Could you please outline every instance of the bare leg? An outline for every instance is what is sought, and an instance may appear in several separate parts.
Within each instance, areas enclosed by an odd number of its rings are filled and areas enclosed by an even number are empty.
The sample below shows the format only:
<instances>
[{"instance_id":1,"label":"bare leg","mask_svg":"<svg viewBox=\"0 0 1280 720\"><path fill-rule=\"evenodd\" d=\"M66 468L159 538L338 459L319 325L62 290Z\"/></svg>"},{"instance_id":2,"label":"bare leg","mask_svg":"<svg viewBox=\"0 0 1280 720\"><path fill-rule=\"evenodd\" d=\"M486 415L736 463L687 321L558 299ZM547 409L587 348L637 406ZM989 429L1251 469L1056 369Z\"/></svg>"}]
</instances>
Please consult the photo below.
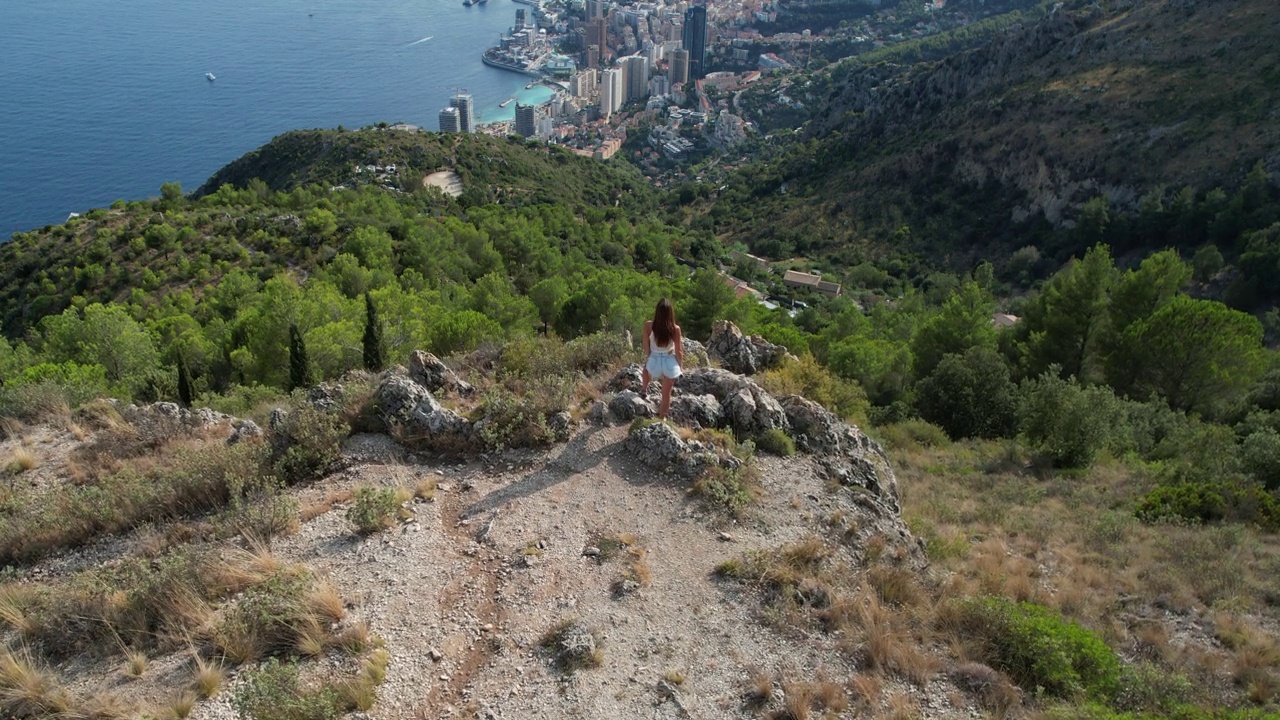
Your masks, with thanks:
<instances>
[{"instance_id":1,"label":"bare leg","mask_svg":"<svg viewBox=\"0 0 1280 720\"><path fill-rule=\"evenodd\" d=\"M660 419L666 420L669 408L674 379L665 377L661 381L661 401L658 415Z\"/></svg>"},{"instance_id":2,"label":"bare leg","mask_svg":"<svg viewBox=\"0 0 1280 720\"><path fill-rule=\"evenodd\" d=\"M651 381L651 376L646 366L642 370L642 384L638 391L639 394L643 397L647 397L649 385Z\"/></svg>"}]
</instances>

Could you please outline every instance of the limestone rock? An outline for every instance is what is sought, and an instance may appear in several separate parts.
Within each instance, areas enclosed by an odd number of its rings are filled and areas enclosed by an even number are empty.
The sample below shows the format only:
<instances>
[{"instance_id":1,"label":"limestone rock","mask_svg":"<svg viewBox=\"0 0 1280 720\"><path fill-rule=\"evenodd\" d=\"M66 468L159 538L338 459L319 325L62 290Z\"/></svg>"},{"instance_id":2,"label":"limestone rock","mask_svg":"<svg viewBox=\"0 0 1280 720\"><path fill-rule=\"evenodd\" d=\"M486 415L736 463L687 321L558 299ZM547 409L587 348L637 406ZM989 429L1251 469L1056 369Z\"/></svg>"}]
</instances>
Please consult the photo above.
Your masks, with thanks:
<instances>
[{"instance_id":1,"label":"limestone rock","mask_svg":"<svg viewBox=\"0 0 1280 720\"><path fill-rule=\"evenodd\" d=\"M702 395L694 395L682 394L672 398L669 413L670 419L679 424L699 428L715 428L720 424L721 412L721 406L715 396L710 394Z\"/></svg>"},{"instance_id":2,"label":"limestone rock","mask_svg":"<svg viewBox=\"0 0 1280 720\"><path fill-rule=\"evenodd\" d=\"M547 425L556 441L562 441L567 440L572 433L574 426L574 422L570 413L566 411L561 411L551 415L547 421Z\"/></svg>"},{"instance_id":3,"label":"limestone rock","mask_svg":"<svg viewBox=\"0 0 1280 720\"><path fill-rule=\"evenodd\" d=\"M753 435L776 428L786 432L789 428L786 414L778 401L757 386L741 388L729 397L723 405L722 414L725 424L732 428L738 435Z\"/></svg>"},{"instance_id":4,"label":"limestone rock","mask_svg":"<svg viewBox=\"0 0 1280 720\"><path fill-rule=\"evenodd\" d=\"M737 373L748 375L778 366L786 359L796 359L783 346L772 343L757 335L744 336L737 326L728 321L720 320L714 323L707 347L709 357L718 361L727 369Z\"/></svg>"},{"instance_id":5,"label":"limestone rock","mask_svg":"<svg viewBox=\"0 0 1280 720\"><path fill-rule=\"evenodd\" d=\"M788 396L781 401L791 428L792 435L801 450L819 456L820 473L846 486L855 486L867 491L887 510L897 514L899 507L896 479L880 446L857 428L841 420L817 403L798 396Z\"/></svg>"},{"instance_id":6,"label":"limestone rock","mask_svg":"<svg viewBox=\"0 0 1280 720\"><path fill-rule=\"evenodd\" d=\"M737 467L741 462L731 456L720 456L714 447L709 444L694 440L685 441L672 426L662 422L654 422L631 431L625 443L625 447L632 457L651 467L662 470L672 470L686 477L696 477L712 467L718 466Z\"/></svg>"},{"instance_id":7,"label":"limestone rock","mask_svg":"<svg viewBox=\"0 0 1280 720\"><path fill-rule=\"evenodd\" d=\"M339 408L342 404L343 386L339 384L322 383L307 389L307 400L314 407L320 410L329 411Z\"/></svg>"},{"instance_id":8,"label":"limestone rock","mask_svg":"<svg viewBox=\"0 0 1280 720\"><path fill-rule=\"evenodd\" d=\"M609 410L615 419L622 422L628 422L637 417L649 417L655 412L646 400L630 390L624 390L613 397L609 404Z\"/></svg>"},{"instance_id":9,"label":"limestone rock","mask_svg":"<svg viewBox=\"0 0 1280 720\"><path fill-rule=\"evenodd\" d=\"M613 392L619 392L625 390L637 391L641 389L643 376L642 375L642 365L638 363L632 363L620 369L606 385L606 389Z\"/></svg>"},{"instance_id":10,"label":"limestone rock","mask_svg":"<svg viewBox=\"0 0 1280 720\"><path fill-rule=\"evenodd\" d=\"M262 437L264 433L260 426L251 420L236 420L232 426L232 432L225 442L229 445L233 445L250 439Z\"/></svg>"},{"instance_id":11,"label":"limestone rock","mask_svg":"<svg viewBox=\"0 0 1280 720\"><path fill-rule=\"evenodd\" d=\"M389 430L403 442L449 452L460 452L473 446L475 439L474 428L469 420L454 411L441 406L426 388L407 377L392 375L384 380L377 393L377 404Z\"/></svg>"},{"instance_id":12,"label":"limestone rock","mask_svg":"<svg viewBox=\"0 0 1280 720\"><path fill-rule=\"evenodd\" d=\"M474 391L474 387L458 377L456 373L431 353L416 349L410 356L409 375L411 379L431 392L452 391L462 395L471 395Z\"/></svg>"},{"instance_id":13,"label":"limestone rock","mask_svg":"<svg viewBox=\"0 0 1280 720\"><path fill-rule=\"evenodd\" d=\"M707 367L710 363L710 357L707 349L701 342L687 338L682 338L683 368L692 368Z\"/></svg>"}]
</instances>

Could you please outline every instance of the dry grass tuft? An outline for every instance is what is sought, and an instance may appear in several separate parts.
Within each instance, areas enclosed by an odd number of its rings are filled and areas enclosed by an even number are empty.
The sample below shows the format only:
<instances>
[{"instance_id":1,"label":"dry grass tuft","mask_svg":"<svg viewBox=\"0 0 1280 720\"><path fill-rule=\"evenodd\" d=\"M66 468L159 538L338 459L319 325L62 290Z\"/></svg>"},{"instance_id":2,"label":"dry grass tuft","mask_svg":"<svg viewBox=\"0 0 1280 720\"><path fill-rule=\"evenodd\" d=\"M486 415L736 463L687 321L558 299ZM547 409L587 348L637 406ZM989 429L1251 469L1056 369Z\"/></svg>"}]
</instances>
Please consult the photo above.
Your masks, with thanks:
<instances>
[{"instance_id":1,"label":"dry grass tuft","mask_svg":"<svg viewBox=\"0 0 1280 720\"><path fill-rule=\"evenodd\" d=\"M308 609L315 615L331 623L338 623L346 617L347 612L343 598L331 582L324 580L316 583L307 593L306 602Z\"/></svg>"},{"instance_id":2,"label":"dry grass tuft","mask_svg":"<svg viewBox=\"0 0 1280 720\"><path fill-rule=\"evenodd\" d=\"M807 720L815 698L813 688L809 683L796 681L794 682L783 680L782 689L784 695L782 711L773 715L774 720Z\"/></svg>"},{"instance_id":3,"label":"dry grass tuft","mask_svg":"<svg viewBox=\"0 0 1280 720\"><path fill-rule=\"evenodd\" d=\"M415 484L412 491L415 498L430 502L434 501L437 488L436 480L432 478L427 478Z\"/></svg>"},{"instance_id":4,"label":"dry grass tuft","mask_svg":"<svg viewBox=\"0 0 1280 720\"><path fill-rule=\"evenodd\" d=\"M149 665L149 657L143 652L136 650L126 650L125 655L124 675L131 679L136 679L141 677L147 669Z\"/></svg>"},{"instance_id":5,"label":"dry grass tuft","mask_svg":"<svg viewBox=\"0 0 1280 720\"><path fill-rule=\"evenodd\" d=\"M908 695L901 693L895 693L889 697L888 702L889 711L888 720L919 720L922 716L918 704Z\"/></svg>"},{"instance_id":6,"label":"dry grass tuft","mask_svg":"<svg viewBox=\"0 0 1280 720\"><path fill-rule=\"evenodd\" d=\"M14 582L0 585L0 628L7 627L22 635L29 635L35 626L35 621L29 613L39 600L39 592L34 586Z\"/></svg>"},{"instance_id":7,"label":"dry grass tuft","mask_svg":"<svg viewBox=\"0 0 1280 720\"><path fill-rule=\"evenodd\" d=\"M849 683L850 690L860 707L866 708L876 706L879 702L883 688L883 682L878 676L866 674L855 674L850 678Z\"/></svg>"},{"instance_id":8,"label":"dry grass tuft","mask_svg":"<svg viewBox=\"0 0 1280 720\"><path fill-rule=\"evenodd\" d=\"M22 718L59 717L71 713L73 705L71 697L59 684L53 674L41 668L36 664L29 651L23 649L16 651L6 650L0 651L0 717Z\"/></svg>"},{"instance_id":9,"label":"dry grass tuft","mask_svg":"<svg viewBox=\"0 0 1280 720\"><path fill-rule=\"evenodd\" d=\"M221 662L208 660L195 653L194 657L194 666L192 676L192 688L199 699L206 699L216 695L226 681L226 671Z\"/></svg>"},{"instance_id":10,"label":"dry grass tuft","mask_svg":"<svg viewBox=\"0 0 1280 720\"><path fill-rule=\"evenodd\" d=\"M181 720L188 717L191 714L198 699L195 693L188 690L180 693L175 697L169 709L173 717Z\"/></svg>"},{"instance_id":11,"label":"dry grass tuft","mask_svg":"<svg viewBox=\"0 0 1280 720\"><path fill-rule=\"evenodd\" d=\"M746 692L746 700L750 705L758 707L766 704L774 697L774 684L773 677L762 669L753 667L748 670L748 684Z\"/></svg>"},{"instance_id":12,"label":"dry grass tuft","mask_svg":"<svg viewBox=\"0 0 1280 720\"><path fill-rule=\"evenodd\" d=\"M19 474L36 468L39 464L39 460L33 452L23 447L20 447L15 449L7 468L12 474Z\"/></svg>"},{"instance_id":13,"label":"dry grass tuft","mask_svg":"<svg viewBox=\"0 0 1280 720\"><path fill-rule=\"evenodd\" d=\"M374 641L368 621L361 621L342 629L333 642L350 654L359 654L372 645Z\"/></svg>"},{"instance_id":14,"label":"dry grass tuft","mask_svg":"<svg viewBox=\"0 0 1280 720\"><path fill-rule=\"evenodd\" d=\"M663 678L666 682L674 686L678 686L683 685L686 680L686 676L680 671L672 669L665 672Z\"/></svg>"}]
</instances>

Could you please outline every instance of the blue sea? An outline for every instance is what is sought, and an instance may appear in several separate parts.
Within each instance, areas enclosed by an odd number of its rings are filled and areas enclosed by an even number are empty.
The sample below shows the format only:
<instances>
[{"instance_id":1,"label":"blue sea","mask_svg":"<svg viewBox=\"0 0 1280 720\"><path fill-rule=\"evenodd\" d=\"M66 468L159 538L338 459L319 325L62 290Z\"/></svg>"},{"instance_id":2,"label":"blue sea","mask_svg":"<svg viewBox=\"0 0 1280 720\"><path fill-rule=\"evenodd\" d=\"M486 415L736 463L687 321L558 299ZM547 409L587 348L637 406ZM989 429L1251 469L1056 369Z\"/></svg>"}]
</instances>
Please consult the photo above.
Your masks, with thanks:
<instances>
[{"instance_id":1,"label":"blue sea","mask_svg":"<svg viewBox=\"0 0 1280 720\"><path fill-rule=\"evenodd\" d=\"M518 4L504 0L468 7L455 0L0 0L0 239L115 201L156 196L162 182L177 181L192 191L219 168L288 129L343 126L354 128L382 121L402 121L435 131L438 113L458 87L473 94L481 121L511 119L515 105L497 106L510 96L524 102L546 101L551 91L540 86L526 91L527 77L482 65L480 54L513 24Z\"/></svg>"}]
</instances>

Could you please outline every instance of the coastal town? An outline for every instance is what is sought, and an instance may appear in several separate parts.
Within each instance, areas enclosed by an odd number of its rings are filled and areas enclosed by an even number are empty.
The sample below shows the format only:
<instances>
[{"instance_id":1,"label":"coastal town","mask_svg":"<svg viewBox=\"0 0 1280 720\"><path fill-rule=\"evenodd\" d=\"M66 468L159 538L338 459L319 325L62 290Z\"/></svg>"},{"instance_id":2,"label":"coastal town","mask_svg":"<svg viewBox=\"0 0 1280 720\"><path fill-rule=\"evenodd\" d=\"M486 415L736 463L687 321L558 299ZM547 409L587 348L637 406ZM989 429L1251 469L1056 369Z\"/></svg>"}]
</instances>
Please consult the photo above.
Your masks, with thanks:
<instances>
[{"instance_id":1,"label":"coastal town","mask_svg":"<svg viewBox=\"0 0 1280 720\"><path fill-rule=\"evenodd\" d=\"M767 85L771 94L756 114L802 110L805 102L786 82L760 83L823 60L822 45L832 41L861 44L871 48L938 30L929 18L902 17L902 23L862 21L833 28L779 30L779 0L738 0L718 3L646 2L623 5L600 0L514 0L513 26L480 57L486 65L520 74L553 90L549 101L539 104L516 103L514 120L480 125L473 97L460 91L439 114L439 129L444 132L484 132L497 135L516 135L558 144L585 156L608 160L627 144L641 165L676 164L739 145L761 130L740 101L743 93L757 85ZM924 8L942 8L945 0L937 0Z\"/></svg>"}]
</instances>

